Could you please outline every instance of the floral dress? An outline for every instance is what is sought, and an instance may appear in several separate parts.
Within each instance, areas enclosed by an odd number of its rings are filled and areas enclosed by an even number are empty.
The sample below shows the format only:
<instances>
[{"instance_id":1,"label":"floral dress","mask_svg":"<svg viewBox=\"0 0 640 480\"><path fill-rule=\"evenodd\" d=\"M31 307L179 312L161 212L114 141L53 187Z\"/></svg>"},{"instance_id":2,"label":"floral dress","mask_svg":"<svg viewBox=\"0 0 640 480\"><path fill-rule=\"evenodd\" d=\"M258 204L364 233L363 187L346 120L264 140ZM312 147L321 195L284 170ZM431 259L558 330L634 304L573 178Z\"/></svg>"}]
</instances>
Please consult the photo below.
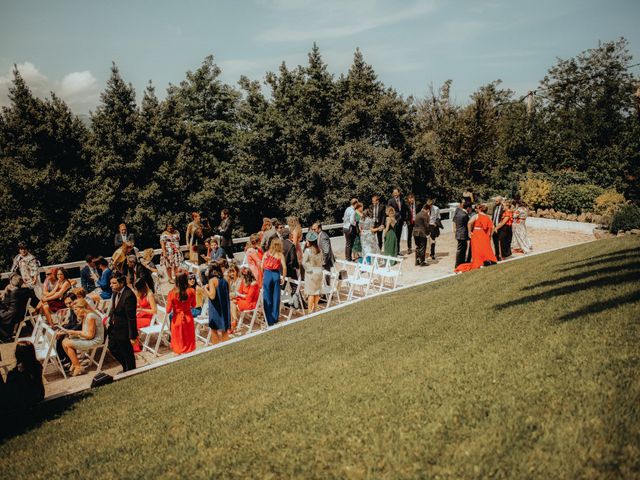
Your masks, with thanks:
<instances>
[{"instance_id":1,"label":"floral dress","mask_svg":"<svg viewBox=\"0 0 640 480\"><path fill-rule=\"evenodd\" d=\"M170 233L165 231L160 237L160 243L165 243L166 255L161 258L161 263L167 268L174 268L179 267L183 260L183 256L180 250L180 236L179 232Z\"/></svg>"}]
</instances>

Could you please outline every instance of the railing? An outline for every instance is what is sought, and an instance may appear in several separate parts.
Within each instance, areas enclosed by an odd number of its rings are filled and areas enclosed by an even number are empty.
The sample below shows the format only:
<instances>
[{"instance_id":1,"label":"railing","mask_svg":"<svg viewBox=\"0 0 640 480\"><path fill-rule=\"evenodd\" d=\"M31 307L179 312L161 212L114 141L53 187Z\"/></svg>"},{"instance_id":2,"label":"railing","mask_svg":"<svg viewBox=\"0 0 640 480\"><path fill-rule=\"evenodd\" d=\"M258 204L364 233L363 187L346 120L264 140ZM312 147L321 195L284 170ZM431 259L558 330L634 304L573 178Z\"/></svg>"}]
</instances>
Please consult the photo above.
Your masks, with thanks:
<instances>
[{"instance_id":1,"label":"railing","mask_svg":"<svg viewBox=\"0 0 640 480\"><path fill-rule=\"evenodd\" d=\"M42 266L40 267L39 272L40 273L50 268L64 268L67 270L79 269L85 265L86 261L82 260L78 261ZM441 216L447 216L443 220L449 220L454 208L440 209ZM338 224L323 225L323 230L336 230L342 228L342 223L336 223ZM232 239L234 245L246 243L249 239L248 235L247 237L241 237ZM5 272L0 275L0 280L5 280L10 277L10 272ZM162 250L159 248L154 250L154 256L161 254ZM187 244L180 247L182 252L187 250ZM303 233L307 233L309 229L307 228L302 228ZM105 258L110 259L110 256Z\"/></svg>"}]
</instances>

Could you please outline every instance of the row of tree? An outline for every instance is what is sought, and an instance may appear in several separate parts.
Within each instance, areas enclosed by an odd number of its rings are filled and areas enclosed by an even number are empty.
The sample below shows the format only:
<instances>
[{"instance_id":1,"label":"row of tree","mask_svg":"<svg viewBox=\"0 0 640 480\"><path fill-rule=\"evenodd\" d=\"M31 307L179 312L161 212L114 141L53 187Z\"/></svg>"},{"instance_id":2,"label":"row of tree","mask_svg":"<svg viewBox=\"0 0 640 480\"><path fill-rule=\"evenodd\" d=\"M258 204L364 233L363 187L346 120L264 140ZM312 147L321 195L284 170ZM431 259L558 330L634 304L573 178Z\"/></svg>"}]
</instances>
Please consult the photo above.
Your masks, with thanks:
<instances>
[{"instance_id":1,"label":"row of tree","mask_svg":"<svg viewBox=\"0 0 640 480\"><path fill-rule=\"evenodd\" d=\"M80 258L87 252L110 254L112 233L123 220L136 232L140 246L155 246L166 221L184 230L190 211L197 210L214 217L221 208L229 208L236 219L236 234L257 231L263 216L297 215L304 224L317 219L335 222L352 196L367 198L376 193L386 196L395 185L420 197L432 196L444 203L455 199L469 185L486 195L498 192L514 195L518 181L525 172L579 172L596 184L632 195L640 171L640 110L637 78L630 71L631 58L625 39L600 45L569 60L561 60L549 70L535 94L521 100L497 81L479 88L466 105L454 105L449 96L451 80L421 99L404 98L381 82L358 49L348 73L337 78L329 72L316 45L308 55L308 64L291 70L285 65L265 75L266 95L260 82L241 77L237 89L220 81L220 69L209 56L178 85L169 85L165 99L159 101L150 82L138 106L134 88L123 80L116 65L87 128L54 93L47 99L36 98L15 69L10 102L0 116L0 243L2 268L6 268L18 240L27 240L43 262L56 262Z\"/></svg>"}]
</instances>

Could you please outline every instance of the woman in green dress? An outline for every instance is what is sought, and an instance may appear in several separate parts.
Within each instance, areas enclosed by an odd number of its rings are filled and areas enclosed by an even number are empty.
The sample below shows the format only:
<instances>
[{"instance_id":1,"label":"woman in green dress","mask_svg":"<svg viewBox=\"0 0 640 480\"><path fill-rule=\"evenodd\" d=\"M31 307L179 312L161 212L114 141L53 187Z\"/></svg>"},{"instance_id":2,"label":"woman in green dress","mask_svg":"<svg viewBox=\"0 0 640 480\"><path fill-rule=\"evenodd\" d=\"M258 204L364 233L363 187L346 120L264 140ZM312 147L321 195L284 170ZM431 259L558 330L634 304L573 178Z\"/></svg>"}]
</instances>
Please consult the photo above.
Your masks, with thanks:
<instances>
[{"instance_id":1,"label":"woman in green dress","mask_svg":"<svg viewBox=\"0 0 640 480\"><path fill-rule=\"evenodd\" d=\"M387 215L384 232L384 241L383 254L387 256L391 256L395 257L397 252L397 239L395 231L396 219L395 215L396 215L395 209L392 207L387 207Z\"/></svg>"}]
</instances>

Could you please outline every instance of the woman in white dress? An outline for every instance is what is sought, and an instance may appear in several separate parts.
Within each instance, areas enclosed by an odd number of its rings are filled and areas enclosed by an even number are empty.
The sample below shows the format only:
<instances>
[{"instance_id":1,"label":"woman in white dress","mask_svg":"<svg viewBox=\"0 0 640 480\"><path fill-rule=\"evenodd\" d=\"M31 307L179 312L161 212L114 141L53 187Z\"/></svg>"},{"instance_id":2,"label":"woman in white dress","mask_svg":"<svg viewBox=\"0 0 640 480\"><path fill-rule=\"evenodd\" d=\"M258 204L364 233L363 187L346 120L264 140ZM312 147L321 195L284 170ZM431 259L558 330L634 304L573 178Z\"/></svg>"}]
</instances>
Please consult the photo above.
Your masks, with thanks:
<instances>
[{"instance_id":1,"label":"woman in white dress","mask_svg":"<svg viewBox=\"0 0 640 480\"><path fill-rule=\"evenodd\" d=\"M525 204L521 201L516 201L516 208L513 214L513 235L511 249L517 251L521 251L525 254L529 253L532 249L532 244L528 236L526 224L526 220L528 215L528 211Z\"/></svg>"},{"instance_id":2,"label":"woman in white dress","mask_svg":"<svg viewBox=\"0 0 640 480\"><path fill-rule=\"evenodd\" d=\"M308 312L312 313L317 307L322 288L323 278L323 258L322 253L317 244L318 237L316 233L312 231L306 234L306 247L303 254L303 266L305 271L304 290L308 303Z\"/></svg>"}]
</instances>

